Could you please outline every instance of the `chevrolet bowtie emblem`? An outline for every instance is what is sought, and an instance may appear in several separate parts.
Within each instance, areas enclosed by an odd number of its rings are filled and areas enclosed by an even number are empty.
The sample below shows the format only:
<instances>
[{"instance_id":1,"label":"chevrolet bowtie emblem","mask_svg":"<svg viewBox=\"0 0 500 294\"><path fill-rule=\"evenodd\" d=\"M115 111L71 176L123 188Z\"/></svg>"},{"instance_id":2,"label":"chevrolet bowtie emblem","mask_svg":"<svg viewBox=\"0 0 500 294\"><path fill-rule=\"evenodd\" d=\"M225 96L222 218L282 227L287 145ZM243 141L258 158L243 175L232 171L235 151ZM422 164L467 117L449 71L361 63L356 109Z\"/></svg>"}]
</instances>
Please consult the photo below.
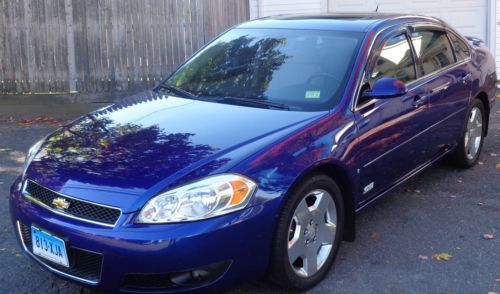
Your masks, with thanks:
<instances>
[{"instance_id":1,"label":"chevrolet bowtie emblem","mask_svg":"<svg viewBox=\"0 0 500 294\"><path fill-rule=\"evenodd\" d=\"M66 209L70 206L70 202L69 202L63 198L56 198L52 201L52 205L59 209Z\"/></svg>"}]
</instances>

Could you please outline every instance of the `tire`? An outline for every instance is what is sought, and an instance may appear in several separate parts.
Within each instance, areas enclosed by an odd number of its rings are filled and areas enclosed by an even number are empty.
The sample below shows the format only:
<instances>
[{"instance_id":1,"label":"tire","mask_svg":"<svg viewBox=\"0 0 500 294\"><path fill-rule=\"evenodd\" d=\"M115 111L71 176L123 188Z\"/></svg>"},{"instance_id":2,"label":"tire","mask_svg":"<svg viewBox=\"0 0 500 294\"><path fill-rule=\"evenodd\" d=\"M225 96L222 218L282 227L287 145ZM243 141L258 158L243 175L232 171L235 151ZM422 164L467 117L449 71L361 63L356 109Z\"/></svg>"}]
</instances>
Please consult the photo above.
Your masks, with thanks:
<instances>
[{"instance_id":1,"label":"tire","mask_svg":"<svg viewBox=\"0 0 500 294\"><path fill-rule=\"evenodd\" d=\"M475 165L479 158L483 146L486 123L486 117L485 108L481 100L475 99L469 109L467 116L467 120L465 128L460 139L459 144L455 150L448 159L448 162L455 166L462 168L469 168Z\"/></svg>"},{"instance_id":2,"label":"tire","mask_svg":"<svg viewBox=\"0 0 500 294\"><path fill-rule=\"evenodd\" d=\"M321 174L315 174L300 183L288 194L279 216L275 237L273 241L269 272L271 281L283 288L294 291L303 291L311 288L320 282L325 277L334 261L342 239L344 227L344 206L340 188L331 178Z\"/></svg>"}]
</instances>

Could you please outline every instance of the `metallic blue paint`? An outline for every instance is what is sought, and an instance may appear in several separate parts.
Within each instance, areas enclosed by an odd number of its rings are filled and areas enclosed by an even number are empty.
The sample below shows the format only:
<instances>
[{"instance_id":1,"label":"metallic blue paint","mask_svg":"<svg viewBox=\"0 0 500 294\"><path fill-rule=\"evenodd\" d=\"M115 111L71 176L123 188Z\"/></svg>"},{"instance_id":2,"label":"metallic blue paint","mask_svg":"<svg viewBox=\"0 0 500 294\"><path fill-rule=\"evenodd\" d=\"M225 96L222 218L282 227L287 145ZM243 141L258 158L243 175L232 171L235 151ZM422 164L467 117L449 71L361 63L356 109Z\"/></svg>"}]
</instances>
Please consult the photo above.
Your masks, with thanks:
<instances>
[{"instance_id":1,"label":"metallic blue paint","mask_svg":"<svg viewBox=\"0 0 500 294\"><path fill-rule=\"evenodd\" d=\"M256 28L323 29L362 31L366 34L341 102L334 110L319 112L299 112L264 109L192 100L161 95L155 88L84 116L53 133L42 147L38 157L28 168L27 177L52 190L75 197L121 208L123 213L115 228L108 228L57 215L34 204L20 194L20 178L12 185L10 201L12 221L37 225L67 239L71 245L104 254L103 275L97 288L109 291L118 291L124 273L158 273L190 269L219 261L230 260L232 264L224 275L211 287L224 286L263 274L267 266L277 215L289 189L299 180L311 172L326 167L333 167L348 178L342 189L355 205L347 214L352 215L397 185L436 161L456 147L466 121L466 112L474 96L487 97L487 110L495 102L496 67L492 56L484 47L471 47L471 58L457 65L427 77L419 77L400 97L372 101L361 107L355 105L366 65L384 38L418 24L437 26L455 32L447 24L432 18L394 15L373 14L321 16L282 17L252 21L239 26ZM186 223L158 225L136 225L133 220L147 200L163 191L211 175L227 172L238 173L254 180L259 186L245 210L206 220ZM426 96L422 103L414 104L417 95ZM364 190L373 182L373 189Z\"/></svg>"},{"instance_id":2,"label":"metallic blue paint","mask_svg":"<svg viewBox=\"0 0 500 294\"><path fill-rule=\"evenodd\" d=\"M397 79L393 78L381 78L377 80L373 86L373 89L365 91L361 97L365 99L369 98L372 99L376 99L393 98L402 96L407 94L408 90L405 84L401 81Z\"/></svg>"}]
</instances>

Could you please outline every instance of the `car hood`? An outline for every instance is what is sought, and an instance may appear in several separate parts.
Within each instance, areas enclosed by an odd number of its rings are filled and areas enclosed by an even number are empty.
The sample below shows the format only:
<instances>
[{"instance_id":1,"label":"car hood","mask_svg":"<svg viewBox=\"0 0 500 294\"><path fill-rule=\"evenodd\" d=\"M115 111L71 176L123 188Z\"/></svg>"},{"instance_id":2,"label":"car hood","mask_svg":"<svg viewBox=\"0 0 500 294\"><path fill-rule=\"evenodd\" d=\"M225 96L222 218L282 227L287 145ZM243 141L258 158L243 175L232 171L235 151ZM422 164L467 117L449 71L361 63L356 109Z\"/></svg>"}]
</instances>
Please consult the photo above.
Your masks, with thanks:
<instances>
[{"instance_id":1,"label":"car hood","mask_svg":"<svg viewBox=\"0 0 500 294\"><path fill-rule=\"evenodd\" d=\"M121 102L83 116L71 124L60 129L48 137L28 169L27 177L41 185L59 193L95 202L119 207L125 212L136 210L138 197L149 198L151 193L158 193L158 184L161 191L187 174L200 170L197 176L202 177L222 167L230 161L242 160L234 157L234 150L250 144L256 148L262 148L256 142L277 132L292 131L307 122L326 113L283 111L224 104L160 95L151 91L125 99Z\"/></svg>"}]
</instances>

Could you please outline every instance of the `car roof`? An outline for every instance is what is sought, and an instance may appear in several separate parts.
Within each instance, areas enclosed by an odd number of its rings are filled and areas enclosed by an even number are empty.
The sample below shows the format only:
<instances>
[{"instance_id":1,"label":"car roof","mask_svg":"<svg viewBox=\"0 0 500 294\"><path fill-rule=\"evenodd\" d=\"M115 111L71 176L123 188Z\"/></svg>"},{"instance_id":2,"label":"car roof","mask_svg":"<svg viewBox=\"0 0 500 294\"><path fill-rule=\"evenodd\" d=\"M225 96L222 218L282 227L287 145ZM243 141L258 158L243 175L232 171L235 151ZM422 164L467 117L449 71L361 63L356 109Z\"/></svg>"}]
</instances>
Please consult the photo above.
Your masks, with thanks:
<instances>
[{"instance_id":1,"label":"car roof","mask_svg":"<svg viewBox=\"0 0 500 294\"><path fill-rule=\"evenodd\" d=\"M303 14L279 15L261 18L238 25L237 28L269 28L292 29L311 29L326 30L347 31L364 32L398 23L409 23L418 21L422 21L438 23L445 25L440 20L432 17L425 16L390 13L374 13L339 13L317 14Z\"/></svg>"}]
</instances>

